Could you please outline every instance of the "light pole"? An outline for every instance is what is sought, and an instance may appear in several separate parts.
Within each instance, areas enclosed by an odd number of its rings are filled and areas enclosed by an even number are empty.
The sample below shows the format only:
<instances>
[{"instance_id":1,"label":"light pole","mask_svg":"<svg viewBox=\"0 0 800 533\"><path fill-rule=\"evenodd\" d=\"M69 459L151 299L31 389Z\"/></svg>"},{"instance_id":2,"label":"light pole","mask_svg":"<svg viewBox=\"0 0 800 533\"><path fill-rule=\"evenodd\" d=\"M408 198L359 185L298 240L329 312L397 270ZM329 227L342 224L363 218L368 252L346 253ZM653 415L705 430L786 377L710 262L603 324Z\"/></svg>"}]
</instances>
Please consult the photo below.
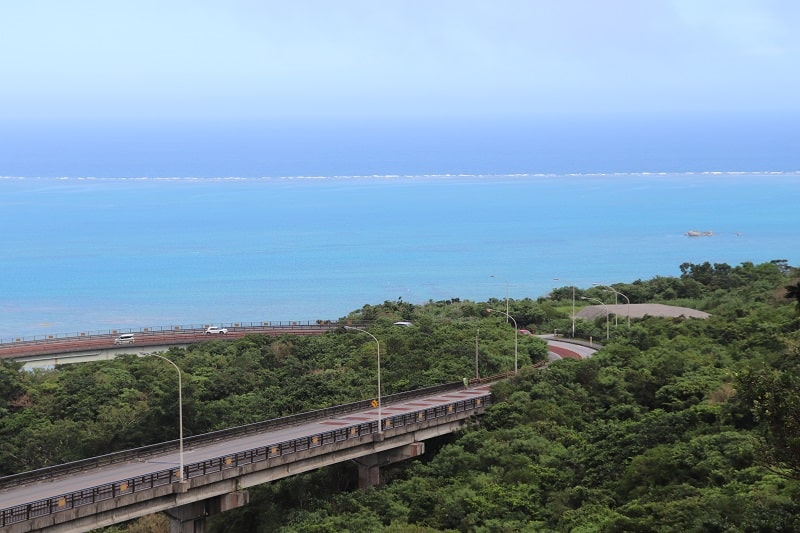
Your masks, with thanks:
<instances>
[{"instance_id":1,"label":"light pole","mask_svg":"<svg viewBox=\"0 0 800 533\"><path fill-rule=\"evenodd\" d=\"M506 314L508 317L509 309L509 286L508 281L504 279L505 287L505 298L506 310ZM492 278L496 278L495 274L490 276Z\"/></svg>"},{"instance_id":2,"label":"light pole","mask_svg":"<svg viewBox=\"0 0 800 533\"><path fill-rule=\"evenodd\" d=\"M612 287L598 284L594 283L593 285L607 289L607 291L613 292L615 295L615 305L616 303L616 296L618 295L623 297L626 301L627 326L630 328L630 301L628 297L624 294L616 290Z\"/></svg>"},{"instance_id":3,"label":"light pole","mask_svg":"<svg viewBox=\"0 0 800 533\"><path fill-rule=\"evenodd\" d=\"M476 331L475 346L475 378L478 379L480 378L479 373L479 327Z\"/></svg>"},{"instance_id":4,"label":"light pole","mask_svg":"<svg viewBox=\"0 0 800 533\"><path fill-rule=\"evenodd\" d=\"M570 284L572 295L572 312L571 316L572 326L572 338L576 337L575 336L575 288L573 284ZM554 281L558 281L560 278L553 278Z\"/></svg>"},{"instance_id":5,"label":"light pole","mask_svg":"<svg viewBox=\"0 0 800 533\"><path fill-rule=\"evenodd\" d=\"M605 310L606 314L606 339L609 340L609 311L607 305L600 300L595 298L585 297L581 297L582 300L588 300L597 302L602 305Z\"/></svg>"},{"instance_id":6,"label":"light pole","mask_svg":"<svg viewBox=\"0 0 800 533\"><path fill-rule=\"evenodd\" d=\"M377 416L378 424L378 433L382 433L382 417L381 380L380 355L380 344L377 338L372 334L366 330L359 328L345 325L344 328L347 329L361 332L370 336L376 342L377 350L377 388L378 392L377 397L377 406L378 412Z\"/></svg>"},{"instance_id":7,"label":"light pole","mask_svg":"<svg viewBox=\"0 0 800 533\"><path fill-rule=\"evenodd\" d=\"M179 413L179 457L180 471L179 478L181 483L185 482L184 471L184 457L183 434L182 398L182 375L178 366L171 360L156 353L151 353L147 355L159 358L168 362L175 368L178 373L178 391Z\"/></svg>"},{"instance_id":8,"label":"light pole","mask_svg":"<svg viewBox=\"0 0 800 533\"><path fill-rule=\"evenodd\" d=\"M518 372L518 327L515 319L508 314L501 311L497 311L487 307L487 312L491 313L495 311L505 315L514 322L514 327L515 333L514 356L514 373L517 374Z\"/></svg>"}]
</instances>

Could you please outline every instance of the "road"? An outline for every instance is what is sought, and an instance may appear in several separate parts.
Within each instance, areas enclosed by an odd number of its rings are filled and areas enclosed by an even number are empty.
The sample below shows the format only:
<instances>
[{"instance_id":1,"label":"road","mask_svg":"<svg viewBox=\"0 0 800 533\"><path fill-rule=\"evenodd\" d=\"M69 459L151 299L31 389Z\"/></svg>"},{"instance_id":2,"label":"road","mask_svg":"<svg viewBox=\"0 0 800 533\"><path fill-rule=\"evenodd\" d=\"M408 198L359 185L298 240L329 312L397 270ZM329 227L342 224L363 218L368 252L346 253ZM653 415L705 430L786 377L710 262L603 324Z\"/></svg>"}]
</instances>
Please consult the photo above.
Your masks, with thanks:
<instances>
[{"instance_id":1,"label":"road","mask_svg":"<svg viewBox=\"0 0 800 533\"><path fill-rule=\"evenodd\" d=\"M597 350L591 347L573 343L558 340L552 335L541 335L540 337L547 341L550 360L554 360L566 358L580 360L591 357Z\"/></svg>"},{"instance_id":2,"label":"road","mask_svg":"<svg viewBox=\"0 0 800 533\"><path fill-rule=\"evenodd\" d=\"M230 340L251 334L280 335L284 334L303 335L320 334L341 326L338 324L308 324L304 325L260 326L229 326L227 334L206 335L203 329L162 330L135 332L135 343L121 346L131 347L179 345L217 339ZM113 343L117 335L109 333L105 334L47 339L0 344L0 359L7 359L29 355L44 355L76 352L97 349L120 348ZM566 358L579 359L590 357L597 350L585 346L559 340L553 335L539 335L549 343L550 359Z\"/></svg>"},{"instance_id":3,"label":"road","mask_svg":"<svg viewBox=\"0 0 800 533\"><path fill-rule=\"evenodd\" d=\"M21 485L0 491L0 509L12 507L114 482L121 481L179 467L180 457L176 450L151 456L144 460L136 460L99 467L72 473L66 476L52 478L47 481ZM184 449L184 464L188 465L241 452L305 437L309 437L341 428L377 420L378 411L374 408L335 417L228 439ZM384 419L469 399L484 397L490 393L490 384L462 390L457 389L429 396L382 406L382 418Z\"/></svg>"},{"instance_id":4,"label":"road","mask_svg":"<svg viewBox=\"0 0 800 533\"><path fill-rule=\"evenodd\" d=\"M29 355L44 355L75 352L98 349L129 347L178 345L216 339L230 340L252 334L279 335L285 334L302 335L320 334L335 328L336 324L318 325L254 326L229 326L227 334L206 335L203 329L160 330L135 332L135 343L118 346L114 344L114 340L118 335L113 333L93 335L34 340L0 344L0 360Z\"/></svg>"}]
</instances>

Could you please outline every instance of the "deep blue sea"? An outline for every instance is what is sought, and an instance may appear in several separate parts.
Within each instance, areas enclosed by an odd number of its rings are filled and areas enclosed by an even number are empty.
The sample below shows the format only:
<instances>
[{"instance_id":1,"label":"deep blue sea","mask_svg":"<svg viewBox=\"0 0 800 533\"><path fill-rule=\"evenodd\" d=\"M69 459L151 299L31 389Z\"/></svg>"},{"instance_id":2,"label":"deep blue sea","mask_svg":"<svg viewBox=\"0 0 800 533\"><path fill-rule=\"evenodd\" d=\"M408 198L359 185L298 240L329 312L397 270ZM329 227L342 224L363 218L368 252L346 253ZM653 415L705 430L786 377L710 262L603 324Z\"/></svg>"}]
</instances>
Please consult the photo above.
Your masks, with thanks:
<instances>
[{"instance_id":1,"label":"deep blue sea","mask_svg":"<svg viewBox=\"0 0 800 533\"><path fill-rule=\"evenodd\" d=\"M562 134L560 139L508 131L479 135L454 132L449 144L441 139L442 132L420 132L417 140L397 137L399 148L393 151L373 135L345 136L336 146L337 132L302 135L298 128L290 139L261 131L261 137L229 131L230 138L195 132L184 140L174 132L156 138L154 132L70 132L53 128L38 136L28 129L4 143L0 163L0 229L3 235L0 283L0 339L116 329L243 322L337 319L362 306L400 298L413 303L444 299L536 298L559 286L602 284L679 275L682 262L743 263L784 259L794 266L800 264L800 216L797 209L800 176L794 137L775 147L775 131L753 145L733 139L704 142L658 133L627 132L626 150L601 135ZM710 237L687 238L688 230L713 231ZM539 140L548 148L525 151ZM678 138L667 150L663 140ZM591 143L603 139L605 151Z\"/></svg>"}]
</instances>

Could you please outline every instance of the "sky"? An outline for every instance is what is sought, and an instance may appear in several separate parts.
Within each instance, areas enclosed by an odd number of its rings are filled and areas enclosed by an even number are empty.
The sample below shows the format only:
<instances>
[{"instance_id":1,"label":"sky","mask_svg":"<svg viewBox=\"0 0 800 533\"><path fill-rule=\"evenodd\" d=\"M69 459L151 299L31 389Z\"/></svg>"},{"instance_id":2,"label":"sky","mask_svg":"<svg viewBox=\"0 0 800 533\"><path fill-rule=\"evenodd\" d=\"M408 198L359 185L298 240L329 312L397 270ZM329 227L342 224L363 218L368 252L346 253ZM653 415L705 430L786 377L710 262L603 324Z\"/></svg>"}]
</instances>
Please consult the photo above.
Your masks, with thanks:
<instances>
[{"instance_id":1,"label":"sky","mask_svg":"<svg viewBox=\"0 0 800 533\"><path fill-rule=\"evenodd\" d=\"M337 118L520 117L589 114L792 114L800 111L800 3L795 0L389 0L134 0L8 0L0 3L0 122L123 120L167 121L196 120L216 121Z\"/></svg>"}]
</instances>

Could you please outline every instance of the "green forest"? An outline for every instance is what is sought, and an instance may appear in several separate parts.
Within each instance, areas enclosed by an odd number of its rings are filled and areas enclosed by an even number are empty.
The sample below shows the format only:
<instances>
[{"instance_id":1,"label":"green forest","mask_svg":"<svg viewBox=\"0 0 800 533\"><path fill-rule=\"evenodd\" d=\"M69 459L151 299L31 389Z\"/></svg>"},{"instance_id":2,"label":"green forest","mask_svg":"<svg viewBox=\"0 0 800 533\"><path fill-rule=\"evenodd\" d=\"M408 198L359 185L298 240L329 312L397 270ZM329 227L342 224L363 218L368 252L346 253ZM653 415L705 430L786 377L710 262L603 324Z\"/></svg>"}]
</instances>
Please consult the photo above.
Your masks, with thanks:
<instances>
[{"instance_id":1,"label":"green forest","mask_svg":"<svg viewBox=\"0 0 800 533\"><path fill-rule=\"evenodd\" d=\"M555 531L560 532L800 532L800 271L782 259L760 264L682 264L679 277L658 277L602 287L558 287L545 297L477 302L457 299L414 304L400 300L365 306L342 318L343 323L362 324L380 343L382 391L383 395L514 370L516 338L520 373L493 386L494 401L480 420L463 431L428 443L425 456L384 469L382 487L358 490L356 465L342 464L250 489L250 505L209 518L209 532L435 532ZM110 361L59 366L51 370L22 371L17 363L3 362L0 370L0 476L177 438L175 368L158 358L129 355ZM368 335L342 327L319 336L252 336L230 341L217 339L162 353L181 368L183 379L184 436L376 397L376 342ZM634 303L663 303L709 312L709 319L644 317L630 321L611 319L606 340L607 318L575 321L575 337L603 343L591 359L547 361L547 342L533 335L518 335L506 316L486 309L507 309L519 327L535 333L571 332L573 297L579 307L595 300L613 304L616 290ZM104 529L106 533L165 531L165 517L152 516Z\"/></svg>"}]
</instances>

